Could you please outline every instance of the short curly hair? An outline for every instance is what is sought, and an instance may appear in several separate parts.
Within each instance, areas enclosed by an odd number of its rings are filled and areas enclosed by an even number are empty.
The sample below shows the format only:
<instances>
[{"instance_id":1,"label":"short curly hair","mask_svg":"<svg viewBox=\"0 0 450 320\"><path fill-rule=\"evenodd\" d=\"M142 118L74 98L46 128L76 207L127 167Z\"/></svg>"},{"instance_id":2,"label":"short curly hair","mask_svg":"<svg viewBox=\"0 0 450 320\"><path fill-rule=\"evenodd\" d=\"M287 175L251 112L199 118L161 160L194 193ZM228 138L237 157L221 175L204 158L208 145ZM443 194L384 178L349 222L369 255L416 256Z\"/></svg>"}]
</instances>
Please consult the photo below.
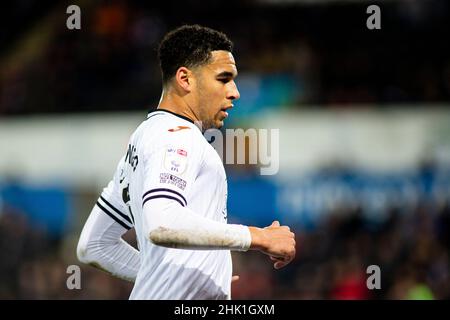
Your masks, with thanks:
<instances>
[{"instance_id":1,"label":"short curly hair","mask_svg":"<svg viewBox=\"0 0 450 320\"><path fill-rule=\"evenodd\" d=\"M198 25L183 25L166 34L159 45L158 54L162 75L163 84L166 84L175 75L178 68L183 66L189 68L200 66L209 62L211 57L211 51L222 50L232 52L233 44L224 33L215 30L210 28Z\"/></svg>"}]
</instances>

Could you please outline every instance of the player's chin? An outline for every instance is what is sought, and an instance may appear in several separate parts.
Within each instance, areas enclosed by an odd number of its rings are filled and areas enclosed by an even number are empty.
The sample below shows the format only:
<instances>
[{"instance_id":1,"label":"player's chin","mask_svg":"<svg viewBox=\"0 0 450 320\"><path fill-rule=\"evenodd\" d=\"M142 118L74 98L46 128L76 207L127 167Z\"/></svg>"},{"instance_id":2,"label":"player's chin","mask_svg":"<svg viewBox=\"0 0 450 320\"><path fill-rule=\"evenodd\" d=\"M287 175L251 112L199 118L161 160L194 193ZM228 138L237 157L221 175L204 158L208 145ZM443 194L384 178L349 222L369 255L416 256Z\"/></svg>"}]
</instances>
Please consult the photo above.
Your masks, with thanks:
<instances>
[{"instance_id":1,"label":"player's chin","mask_svg":"<svg viewBox=\"0 0 450 320\"><path fill-rule=\"evenodd\" d=\"M216 119L214 122L214 127L217 129L219 129L223 127L224 125L224 120Z\"/></svg>"}]
</instances>

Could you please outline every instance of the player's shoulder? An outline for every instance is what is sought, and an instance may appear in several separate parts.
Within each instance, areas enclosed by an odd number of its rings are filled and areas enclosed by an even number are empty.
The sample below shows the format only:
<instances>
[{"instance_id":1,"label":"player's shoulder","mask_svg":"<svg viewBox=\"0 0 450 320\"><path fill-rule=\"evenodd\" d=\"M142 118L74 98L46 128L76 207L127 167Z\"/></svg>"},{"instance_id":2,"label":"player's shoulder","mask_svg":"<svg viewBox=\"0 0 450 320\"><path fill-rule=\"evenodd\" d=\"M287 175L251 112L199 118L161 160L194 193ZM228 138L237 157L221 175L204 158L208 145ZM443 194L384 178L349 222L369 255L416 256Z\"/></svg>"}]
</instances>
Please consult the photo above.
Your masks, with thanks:
<instances>
[{"instance_id":1,"label":"player's shoulder","mask_svg":"<svg viewBox=\"0 0 450 320\"><path fill-rule=\"evenodd\" d=\"M146 141L152 140L155 144L166 144L168 143L187 144L197 148L202 146L206 140L197 126L189 119L180 115L178 115L169 111L159 109L148 114L147 119L144 124L142 133Z\"/></svg>"}]
</instances>

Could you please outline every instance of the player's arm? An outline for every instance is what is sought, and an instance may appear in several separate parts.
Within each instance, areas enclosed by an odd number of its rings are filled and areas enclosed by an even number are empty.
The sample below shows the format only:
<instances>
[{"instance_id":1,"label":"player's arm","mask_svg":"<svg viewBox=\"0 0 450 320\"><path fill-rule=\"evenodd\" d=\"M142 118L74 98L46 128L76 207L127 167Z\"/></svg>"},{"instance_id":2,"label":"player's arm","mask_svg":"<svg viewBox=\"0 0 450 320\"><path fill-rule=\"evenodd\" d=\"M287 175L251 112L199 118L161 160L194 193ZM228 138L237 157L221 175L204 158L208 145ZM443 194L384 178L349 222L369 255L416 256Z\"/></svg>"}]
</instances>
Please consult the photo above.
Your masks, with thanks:
<instances>
[{"instance_id":1,"label":"player's arm","mask_svg":"<svg viewBox=\"0 0 450 320\"><path fill-rule=\"evenodd\" d=\"M122 235L127 232L129 228L118 222L105 213L96 205L92 210L88 219L85 224L81 233L77 247L77 256L80 261L95 267L122 279L134 282L138 271L140 267L140 258L139 251L122 239Z\"/></svg>"},{"instance_id":2,"label":"player's arm","mask_svg":"<svg viewBox=\"0 0 450 320\"><path fill-rule=\"evenodd\" d=\"M260 251L276 259L275 267L279 268L290 262L295 255L295 244L294 235L287 226L280 226L275 223L266 228L249 227L242 225L221 223L207 218L191 210L188 205L189 194L192 190L192 186L199 172L203 162L203 152L191 141L195 141L195 137L188 137L192 133L188 130L172 135L175 139L169 141L170 146L157 149L151 154L147 156L146 167L146 176L145 191L142 198L144 231L150 241L157 245L174 248L201 250L234 250L245 251L251 249ZM167 160L178 164L178 168L188 168L179 174L172 172ZM183 149L182 155L178 156L171 151ZM166 183L176 181L181 178L182 183ZM161 180L160 176L167 177L168 174L170 179Z\"/></svg>"},{"instance_id":3,"label":"player's arm","mask_svg":"<svg viewBox=\"0 0 450 320\"><path fill-rule=\"evenodd\" d=\"M201 250L233 250L237 251L258 250L270 256L275 262L274 267L278 269L288 264L295 257L295 242L294 235L287 226L281 226L276 222L266 228L250 227L242 225L220 223L198 215L190 209L181 205L177 201L170 199L151 199L144 209L146 233L151 242L157 245L174 248Z\"/></svg>"},{"instance_id":4,"label":"player's arm","mask_svg":"<svg viewBox=\"0 0 450 320\"><path fill-rule=\"evenodd\" d=\"M114 211L99 199L99 201L92 210L82 230L77 247L77 256L80 261L100 269L122 279L134 282L138 271L140 267L140 258L139 251L122 239L122 235L130 229L130 226L113 216L111 211ZM110 212L105 212L104 209Z\"/></svg>"},{"instance_id":5,"label":"player's arm","mask_svg":"<svg viewBox=\"0 0 450 320\"><path fill-rule=\"evenodd\" d=\"M123 234L133 227L132 219L126 214L127 209L122 200L120 184L120 175L125 160L122 158L118 165L114 177L103 191L93 208L85 224L81 233L77 248L77 253L78 259L82 262L93 266L120 278L131 281L135 281L140 265L140 256L139 251L122 239Z\"/></svg>"}]
</instances>

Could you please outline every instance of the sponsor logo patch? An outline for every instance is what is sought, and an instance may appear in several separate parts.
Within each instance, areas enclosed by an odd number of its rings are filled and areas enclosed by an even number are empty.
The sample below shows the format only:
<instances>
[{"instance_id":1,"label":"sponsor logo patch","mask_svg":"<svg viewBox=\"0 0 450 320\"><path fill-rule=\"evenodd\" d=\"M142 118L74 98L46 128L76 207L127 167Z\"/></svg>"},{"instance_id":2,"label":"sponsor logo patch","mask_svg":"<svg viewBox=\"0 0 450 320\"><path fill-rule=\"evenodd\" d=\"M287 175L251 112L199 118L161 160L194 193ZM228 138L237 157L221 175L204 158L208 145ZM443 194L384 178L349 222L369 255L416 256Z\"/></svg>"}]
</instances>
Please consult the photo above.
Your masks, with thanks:
<instances>
[{"instance_id":1,"label":"sponsor logo patch","mask_svg":"<svg viewBox=\"0 0 450 320\"><path fill-rule=\"evenodd\" d=\"M185 171L187 164L187 152L181 149L171 148L173 147L168 147L166 151L164 162L164 166L167 171L177 174L181 174Z\"/></svg>"},{"instance_id":2,"label":"sponsor logo patch","mask_svg":"<svg viewBox=\"0 0 450 320\"><path fill-rule=\"evenodd\" d=\"M168 173L160 173L160 183L169 184L176 186L182 190L184 190L186 186L186 181L180 178Z\"/></svg>"},{"instance_id":3,"label":"sponsor logo patch","mask_svg":"<svg viewBox=\"0 0 450 320\"><path fill-rule=\"evenodd\" d=\"M168 129L169 132L175 132L185 129L190 129L190 127L186 126L178 126L175 128Z\"/></svg>"}]
</instances>

